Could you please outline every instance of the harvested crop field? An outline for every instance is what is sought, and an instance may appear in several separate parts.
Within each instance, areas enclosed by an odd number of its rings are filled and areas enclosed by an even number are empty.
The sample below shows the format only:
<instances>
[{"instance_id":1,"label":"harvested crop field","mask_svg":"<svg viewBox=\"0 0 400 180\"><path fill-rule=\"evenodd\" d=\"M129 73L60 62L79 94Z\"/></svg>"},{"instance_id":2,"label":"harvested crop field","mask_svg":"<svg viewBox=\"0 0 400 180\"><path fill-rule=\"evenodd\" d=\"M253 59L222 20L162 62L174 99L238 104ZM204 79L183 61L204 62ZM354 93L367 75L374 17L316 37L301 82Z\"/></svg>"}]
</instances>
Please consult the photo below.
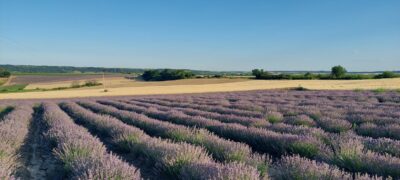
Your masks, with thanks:
<instances>
[{"instance_id":1,"label":"harvested crop field","mask_svg":"<svg viewBox=\"0 0 400 180\"><path fill-rule=\"evenodd\" d=\"M131 82L124 84L116 81L115 86L107 86L108 92L104 92L101 86L91 88L73 89L56 91L36 92L12 93L0 94L0 99L34 99L57 98L87 97L110 96L139 95L164 94L198 93L217 92L244 91L253 90L274 89L295 88L300 86L312 90L358 90L365 89L372 90L381 88L384 89L400 89L400 78L394 78L390 79L356 80L260 80L238 79L221 79L219 82L218 79L195 79L171 81L159 82Z\"/></svg>"},{"instance_id":2,"label":"harvested crop field","mask_svg":"<svg viewBox=\"0 0 400 180\"><path fill-rule=\"evenodd\" d=\"M33 178L43 178L86 179L95 177L101 179L254 179L371 179L400 178L400 94L395 92L376 93L368 91L359 92L349 91L302 91L271 90L259 91L178 95L136 96L40 100L16 100L0 101L0 107L9 107L13 109L3 114L0 123L0 133L1 137L0 148L4 154L0 158L0 177Z\"/></svg>"},{"instance_id":3,"label":"harvested crop field","mask_svg":"<svg viewBox=\"0 0 400 180\"><path fill-rule=\"evenodd\" d=\"M102 74L91 74L87 75L83 74L69 74L61 75L57 74L55 75L49 74L45 74L47 75L19 75L13 76L12 80L9 83L10 85L15 84L23 84L44 83L51 83L63 81L81 81L94 79L98 79L102 78ZM123 75L117 74L107 74L104 76L109 77L123 77Z\"/></svg>"},{"instance_id":4,"label":"harvested crop field","mask_svg":"<svg viewBox=\"0 0 400 180\"><path fill-rule=\"evenodd\" d=\"M238 79L240 78L232 79L223 78L217 79L188 79L171 81L151 82L143 81L134 79L130 79L123 77L107 77L103 80L102 78L96 79L92 79L105 84L107 88L133 87L159 86L185 85L191 85L214 84L240 82L246 81L249 79ZM75 81L58 81L60 82L42 83L33 83L28 85L25 89L35 89L37 88L48 89L60 87L69 87ZM88 87L85 89L96 89L104 87L102 86L95 87ZM82 80L81 83L85 83Z\"/></svg>"}]
</instances>

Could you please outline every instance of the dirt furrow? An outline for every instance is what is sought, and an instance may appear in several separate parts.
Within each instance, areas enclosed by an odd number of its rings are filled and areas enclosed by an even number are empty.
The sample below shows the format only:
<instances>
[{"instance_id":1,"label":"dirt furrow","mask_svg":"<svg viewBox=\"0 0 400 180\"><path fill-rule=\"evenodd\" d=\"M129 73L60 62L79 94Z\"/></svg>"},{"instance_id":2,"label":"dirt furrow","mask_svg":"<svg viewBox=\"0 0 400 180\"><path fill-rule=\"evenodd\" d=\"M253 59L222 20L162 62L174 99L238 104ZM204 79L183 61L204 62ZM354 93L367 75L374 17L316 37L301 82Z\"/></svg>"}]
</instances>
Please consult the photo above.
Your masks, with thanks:
<instances>
[{"instance_id":1,"label":"dirt furrow","mask_svg":"<svg viewBox=\"0 0 400 180\"><path fill-rule=\"evenodd\" d=\"M52 154L52 150L51 146L48 141L44 140L43 134L45 130L41 121L41 117L42 113L39 109L35 109L34 117L30 127L28 137L25 144L21 150L22 157L21 157L23 165L17 173L17 177L24 179L34 179L32 180L41 179L62 179L63 176L61 168L62 168L61 164L56 160Z\"/></svg>"}]
</instances>

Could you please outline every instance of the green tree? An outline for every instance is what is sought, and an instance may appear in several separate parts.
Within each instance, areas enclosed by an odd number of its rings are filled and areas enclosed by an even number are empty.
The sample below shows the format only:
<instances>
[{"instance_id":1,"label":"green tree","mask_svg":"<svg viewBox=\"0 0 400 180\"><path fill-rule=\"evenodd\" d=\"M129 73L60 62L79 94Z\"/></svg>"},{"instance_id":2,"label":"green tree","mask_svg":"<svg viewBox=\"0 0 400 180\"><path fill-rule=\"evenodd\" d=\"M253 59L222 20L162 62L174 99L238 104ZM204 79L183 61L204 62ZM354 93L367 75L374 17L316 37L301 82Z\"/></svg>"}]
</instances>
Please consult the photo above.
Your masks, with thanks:
<instances>
[{"instance_id":1,"label":"green tree","mask_svg":"<svg viewBox=\"0 0 400 180\"><path fill-rule=\"evenodd\" d=\"M255 79L260 79L263 74L264 74L264 70L262 69L253 69L252 71L252 75L253 75L257 78Z\"/></svg>"},{"instance_id":2,"label":"green tree","mask_svg":"<svg viewBox=\"0 0 400 180\"><path fill-rule=\"evenodd\" d=\"M396 77L396 74L393 72L389 71L385 71L381 74L381 78L392 78Z\"/></svg>"},{"instance_id":3,"label":"green tree","mask_svg":"<svg viewBox=\"0 0 400 180\"><path fill-rule=\"evenodd\" d=\"M332 67L331 72L332 77L335 78L340 78L344 76L347 72L347 70L343 67L339 65L337 66Z\"/></svg>"},{"instance_id":4,"label":"green tree","mask_svg":"<svg viewBox=\"0 0 400 180\"><path fill-rule=\"evenodd\" d=\"M160 72L156 70L146 70L142 75L143 80L148 81L152 81L161 79L160 78Z\"/></svg>"},{"instance_id":5,"label":"green tree","mask_svg":"<svg viewBox=\"0 0 400 180\"><path fill-rule=\"evenodd\" d=\"M0 68L0 77L8 77L12 74L10 72L3 68Z\"/></svg>"}]
</instances>

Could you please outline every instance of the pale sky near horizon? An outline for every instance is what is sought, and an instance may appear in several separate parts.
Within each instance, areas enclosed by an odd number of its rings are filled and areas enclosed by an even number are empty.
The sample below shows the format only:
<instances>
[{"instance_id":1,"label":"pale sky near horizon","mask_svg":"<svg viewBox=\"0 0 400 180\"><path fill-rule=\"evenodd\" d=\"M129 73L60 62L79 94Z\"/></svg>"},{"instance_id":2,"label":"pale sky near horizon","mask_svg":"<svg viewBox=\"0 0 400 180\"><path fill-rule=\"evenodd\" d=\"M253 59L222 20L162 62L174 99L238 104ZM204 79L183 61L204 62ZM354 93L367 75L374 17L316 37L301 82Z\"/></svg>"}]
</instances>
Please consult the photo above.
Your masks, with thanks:
<instances>
[{"instance_id":1,"label":"pale sky near horizon","mask_svg":"<svg viewBox=\"0 0 400 180\"><path fill-rule=\"evenodd\" d=\"M19 0L0 0L0 64L58 65L137 68L182 68L204 70L250 70L254 68L262 68L268 70L329 70L332 66L340 64L352 71L400 70L400 0L306 0L302 1L294 0L271 1L263 0L149 0L145 1L131 0L108 1L104 0L73 0L63 1L43 0L39 1Z\"/></svg>"}]
</instances>

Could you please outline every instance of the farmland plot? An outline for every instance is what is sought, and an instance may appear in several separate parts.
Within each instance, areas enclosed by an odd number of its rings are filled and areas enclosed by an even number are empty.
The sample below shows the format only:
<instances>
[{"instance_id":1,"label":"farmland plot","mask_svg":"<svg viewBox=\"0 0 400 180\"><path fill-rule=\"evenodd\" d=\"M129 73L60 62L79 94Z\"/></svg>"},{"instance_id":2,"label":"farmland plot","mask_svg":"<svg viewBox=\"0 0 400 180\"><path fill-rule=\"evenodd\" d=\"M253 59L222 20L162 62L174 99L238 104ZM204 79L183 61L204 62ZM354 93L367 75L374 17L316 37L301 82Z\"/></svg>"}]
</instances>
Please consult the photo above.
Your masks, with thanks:
<instances>
[{"instance_id":1,"label":"farmland plot","mask_svg":"<svg viewBox=\"0 0 400 180\"><path fill-rule=\"evenodd\" d=\"M282 91L256 91L206 94L95 98L39 101L35 103L22 101L1 103L3 107L9 107L0 122L0 138L8 140L0 143L0 160L7 163L0 167L0 178L14 178L108 179L291 179L400 179L400 95L395 92L376 93L370 92L334 91ZM59 169L50 168L46 166L55 166ZM54 171L60 174L54 177ZM37 143L44 141L51 143Z\"/></svg>"}]
</instances>

